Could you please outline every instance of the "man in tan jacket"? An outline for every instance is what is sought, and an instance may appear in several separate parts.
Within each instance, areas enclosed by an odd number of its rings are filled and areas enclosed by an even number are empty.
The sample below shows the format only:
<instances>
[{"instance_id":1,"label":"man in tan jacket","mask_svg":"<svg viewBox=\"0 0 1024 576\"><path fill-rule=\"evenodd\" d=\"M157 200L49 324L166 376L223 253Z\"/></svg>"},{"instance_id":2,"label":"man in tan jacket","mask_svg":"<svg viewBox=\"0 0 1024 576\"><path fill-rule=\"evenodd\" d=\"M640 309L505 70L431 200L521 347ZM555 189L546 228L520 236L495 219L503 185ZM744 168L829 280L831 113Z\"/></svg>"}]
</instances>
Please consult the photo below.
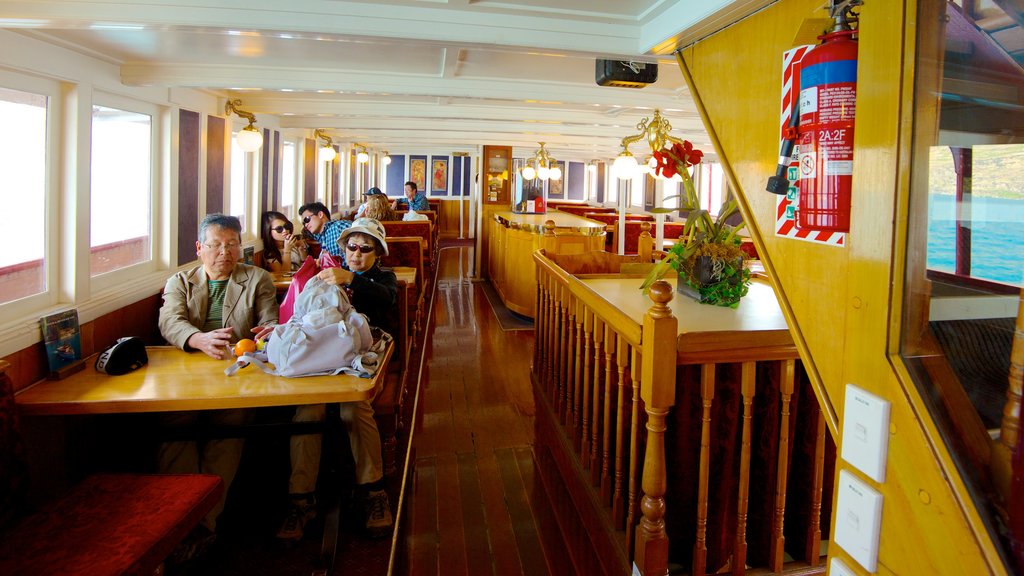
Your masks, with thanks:
<instances>
[{"instance_id":1,"label":"man in tan jacket","mask_svg":"<svg viewBox=\"0 0 1024 576\"><path fill-rule=\"evenodd\" d=\"M195 249L202 265L175 274L166 282L159 317L160 334L170 343L186 351L200 351L216 359L231 358L230 344L242 338L250 338L263 327L278 323L278 304L272 278L265 270L241 263L241 225L236 217L210 213L201 223ZM216 519L223 510L227 493L238 467L243 445L241 438L207 440L200 445L193 441L165 442L158 449L158 463L161 472L218 474L224 482L225 490L221 500L173 554L171 562L181 562L202 553L215 539ZM221 425L238 425L248 421L248 410L232 409L169 413L162 416L164 426L192 426L200 421Z\"/></svg>"}]
</instances>

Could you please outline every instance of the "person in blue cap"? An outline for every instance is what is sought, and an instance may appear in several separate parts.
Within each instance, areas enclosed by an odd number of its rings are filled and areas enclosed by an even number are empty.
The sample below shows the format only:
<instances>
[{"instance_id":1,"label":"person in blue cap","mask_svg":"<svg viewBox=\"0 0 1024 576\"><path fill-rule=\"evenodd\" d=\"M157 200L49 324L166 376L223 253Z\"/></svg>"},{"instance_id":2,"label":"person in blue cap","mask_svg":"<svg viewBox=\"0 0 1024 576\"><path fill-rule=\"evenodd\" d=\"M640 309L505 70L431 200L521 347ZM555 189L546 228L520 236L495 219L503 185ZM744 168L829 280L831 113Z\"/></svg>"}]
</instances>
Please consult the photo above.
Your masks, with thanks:
<instances>
[{"instance_id":1,"label":"person in blue cap","mask_svg":"<svg viewBox=\"0 0 1024 576\"><path fill-rule=\"evenodd\" d=\"M383 196L383 192L377 187L370 187L363 195L363 202L359 205L352 219L357 219L364 216L369 198L375 195L379 195Z\"/></svg>"}]
</instances>

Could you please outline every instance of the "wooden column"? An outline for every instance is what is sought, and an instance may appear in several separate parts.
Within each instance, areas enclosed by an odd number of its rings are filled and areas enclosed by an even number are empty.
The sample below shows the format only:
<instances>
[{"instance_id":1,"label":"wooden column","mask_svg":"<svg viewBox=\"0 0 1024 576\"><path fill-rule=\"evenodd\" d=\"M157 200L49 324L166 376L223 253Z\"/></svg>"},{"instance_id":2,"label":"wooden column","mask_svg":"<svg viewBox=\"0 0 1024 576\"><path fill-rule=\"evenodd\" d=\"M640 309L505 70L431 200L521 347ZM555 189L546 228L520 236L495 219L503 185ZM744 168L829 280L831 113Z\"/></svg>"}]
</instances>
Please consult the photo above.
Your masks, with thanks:
<instances>
[{"instance_id":1,"label":"wooden column","mask_svg":"<svg viewBox=\"0 0 1024 576\"><path fill-rule=\"evenodd\" d=\"M770 569L775 572L781 572L784 561L784 545L785 541L784 530L785 507L788 473L789 455L790 419L790 402L794 390L795 370L795 360L786 360L782 362L780 383L781 401L781 410L779 428L778 464L772 532L772 544L770 552L769 565Z\"/></svg>"},{"instance_id":2,"label":"wooden column","mask_svg":"<svg viewBox=\"0 0 1024 576\"><path fill-rule=\"evenodd\" d=\"M737 524L734 548L732 573L736 576L744 575L745 569L747 546L746 538L750 468L752 417L752 403L756 387L756 362L743 362L741 374L742 416L742 431L741 454L737 506Z\"/></svg>"},{"instance_id":3,"label":"wooden column","mask_svg":"<svg viewBox=\"0 0 1024 576\"><path fill-rule=\"evenodd\" d=\"M658 281L650 288L650 296L654 304L645 315L643 326L640 391L648 416L647 428L648 432L642 479L644 494L640 508L642 515L636 534L634 557L636 567L643 576L663 575L668 573L668 537L664 528L666 479L664 436L666 427L665 418L675 399L676 342L677 322L667 305L674 293L668 282Z\"/></svg>"}]
</instances>

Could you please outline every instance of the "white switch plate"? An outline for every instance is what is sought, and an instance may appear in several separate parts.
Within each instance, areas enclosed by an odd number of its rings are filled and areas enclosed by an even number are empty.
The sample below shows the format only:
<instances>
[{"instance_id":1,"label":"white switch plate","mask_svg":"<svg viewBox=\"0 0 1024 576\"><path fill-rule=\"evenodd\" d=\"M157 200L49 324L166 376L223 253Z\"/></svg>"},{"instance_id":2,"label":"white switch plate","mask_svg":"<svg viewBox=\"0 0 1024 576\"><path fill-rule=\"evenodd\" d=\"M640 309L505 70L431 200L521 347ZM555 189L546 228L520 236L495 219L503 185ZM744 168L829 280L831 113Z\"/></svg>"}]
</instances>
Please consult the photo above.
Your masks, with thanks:
<instances>
[{"instance_id":1,"label":"white switch plate","mask_svg":"<svg viewBox=\"0 0 1024 576\"><path fill-rule=\"evenodd\" d=\"M883 496L878 492L847 470L840 470L836 522L834 534L835 543L843 549L869 572L876 572Z\"/></svg>"},{"instance_id":2,"label":"white switch plate","mask_svg":"<svg viewBox=\"0 0 1024 576\"><path fill-rule=\"evenodd\" d=\"M883 399L852 384L847 384L845 398L841 455L843 459L880 484L885 481L885 476L889 428L890 403Z\"/></svg>"},{"instance_id":3,"label":"white switch plate","mask_svg":"<svg viewBox=\"0 0 1024 576\"><path fill-rule=\"evenodd\" d=\"M830 561L829 576L857 576L857 574L852 570L839 558L833 557Z\"/></svg>"}]
</instances>

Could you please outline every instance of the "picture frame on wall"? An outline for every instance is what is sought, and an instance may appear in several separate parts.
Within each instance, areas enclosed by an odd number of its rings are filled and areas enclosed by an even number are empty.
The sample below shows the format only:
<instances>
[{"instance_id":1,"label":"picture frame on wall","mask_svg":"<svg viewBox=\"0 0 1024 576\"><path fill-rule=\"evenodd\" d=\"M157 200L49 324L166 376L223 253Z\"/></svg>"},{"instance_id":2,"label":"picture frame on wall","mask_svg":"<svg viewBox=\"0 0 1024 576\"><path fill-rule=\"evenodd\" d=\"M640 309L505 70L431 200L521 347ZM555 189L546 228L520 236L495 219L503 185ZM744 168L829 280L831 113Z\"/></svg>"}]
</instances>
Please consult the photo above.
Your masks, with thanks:
<instances>
[{"instance_id":1,"label":"picture frame on wall","mask_svg":"<svg viewBox=\"0 0 1024 576\"><path fill-rule=\"evenodd\" d=\"M430 195L434 196L439 195L447 195L448 191L448 157L431 157L430 173L431 177L430 186Z\"/></svg>"},{"instance_id":2,"label":"picture frame on wall","mask_svg":"<svg viewBox=\"0 0 1024 576\"><path fill-rule=\"evenodd\" d=\"M418 191L426 191L426 166L427 162L426 157L410 157L409 172L409 181L416 183Z\"/></svg>"},{"instance_id":3,"label":"picture frame on wall","mask_svg":"<svg viewBox=\"0 0 1024 576\"><path fill-rule=\"evenodd\" d=\"M548 197L551 198L562 199L564 195L564 183L568 175L565 162L561 161L557 161L554 163L561 171L562 177L557 180L548 180Z\"/></svg>"}]
</instances>

